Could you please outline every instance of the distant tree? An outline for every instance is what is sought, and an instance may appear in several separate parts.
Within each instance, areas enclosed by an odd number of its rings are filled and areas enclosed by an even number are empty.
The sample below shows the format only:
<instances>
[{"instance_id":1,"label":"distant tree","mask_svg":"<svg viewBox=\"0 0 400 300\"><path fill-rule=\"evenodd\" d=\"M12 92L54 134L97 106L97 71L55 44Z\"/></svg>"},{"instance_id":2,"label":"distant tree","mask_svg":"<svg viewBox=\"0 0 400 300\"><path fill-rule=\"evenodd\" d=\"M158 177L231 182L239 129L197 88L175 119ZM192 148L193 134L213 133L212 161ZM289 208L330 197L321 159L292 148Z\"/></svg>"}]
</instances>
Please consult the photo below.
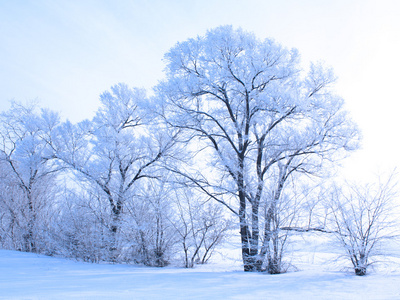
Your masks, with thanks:
<instances>
[{"instance_id":1,"label":"distant tree","mask_svg":"<svg viewBox=\"0 0 400 300\"><path fill-rule=\"evenodd\" d=\"M51 214L51 209L55 202L55 195L57 190L55 184L56 175L59 169L53 162L46 139L58 124L58 115L47 110L42 110L41 113L37 112L37 108L34 104L26 106L13 102L10 110L0 115L0 184L1 188L0 203L3 212L2 223L3 236L7 236L11 242L11 248L30 252L42 252L46 250L45 241Z\"/></svg>"},{"instance_id":2,"label":"distant tree","mask_svg":"<svg viewBox=\"0 0 400 300\"><path fill-rule=\"evenodd\" d=\"M372 259L385 253L385 245L389 240L399 236L400 232L396 220L399 217L394 202L397 197L396 186L393 175L386 182L382 182L378 179L375 183L366 185L348 184L343 187L334 186L327 206L329 209L329 217L331 229L340 244L340 248L345 251L345 256L351 261L356 275L362 276L367 274L367 268L373 263Z\"/></svg>"},{"instance_id":3,"label":"distant tree","mask_svg":"<svg viewBox=\"0 0 400 300\"><path fill-rule=\"evenodd\" d=\"M157 86L158 97L162 100L162 111L168 124L187 133L186 141L196 163L190 166L175 168L175 172L184 176L189 184L193 185L221 204L239 218L242 254L245 271L262 271L265 260L265 244L271 241L271 223L287 179L296 173L309 174L320 172L324 162L337 160L347 151L357 148L357 129L343 110L343 100L332 93L330 86L335 81L331 70L324 69L321 65L311 65L309 73L303 76L299 69L299 58L296 50L287 50L271 40L260 41L252 34L226 26L208 31L205 36L178 43L164 56L167 63L166 79ZM266 219L260 219L261 207L267 208ZM264 247L259 243L263 239ZM271 178L276 183L271 185Z\"/></svg>"}]
</instances>

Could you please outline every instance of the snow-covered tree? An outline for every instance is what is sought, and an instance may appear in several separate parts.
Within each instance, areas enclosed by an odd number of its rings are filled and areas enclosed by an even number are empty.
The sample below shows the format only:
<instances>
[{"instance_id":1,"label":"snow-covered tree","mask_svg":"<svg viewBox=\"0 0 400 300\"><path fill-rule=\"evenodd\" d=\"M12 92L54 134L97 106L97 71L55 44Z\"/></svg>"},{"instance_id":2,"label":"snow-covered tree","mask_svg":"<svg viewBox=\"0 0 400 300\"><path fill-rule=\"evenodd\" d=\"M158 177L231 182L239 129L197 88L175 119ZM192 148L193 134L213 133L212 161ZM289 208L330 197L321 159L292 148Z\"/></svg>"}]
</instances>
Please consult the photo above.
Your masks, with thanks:
<instances>
[{"instance_id":1,"label":"snow-covered tree","mask_svg":"<svg viewBox=\"0 0 400 300\"><path fill-rule=\"evenodd\" d=\"M269 224L288 178L296 173L311 174L321 171L322 162L338 160L346 151L357 148L357 130L343 109L343 100L332 92L330 88L334 80L331 70L323 68L320 64L313 65L305 76L299 69L299 57L296 50L287 50L269 38L261 42L252 34L225 26L208 31L204 37L199 37L176 44L165 56L167 64L166 79L158 85L157 90L165 119L171 126L187 133L186 140L196 162L188 168L181 166L174 171L187 178L187 183L198 188L237 216L239 220L243 263L245 271L260 271L265 261L265 251L261 251L260 240L268 244L271 231ZM261 207L266 207L268 212L265 219L260 219Z\"/></svg>"},{"instance_id":2,"label":"snow-covered tree","mask_svg":"<svg viewBox=\"0 0 400 300\"><path fill-rule=\"evenodd\" d=\"M99 197L107 201L112 222L109 224L111 260L116 260L118 256L118 234L121 224L121 218L126 202L132 198L139 181L158 177L158 166L170 153L174 143L174 137L169 135L161 126L156 116L152 115L148 107L148 100L143 90L130 88L124 84L119 84L112 87L110 91L105 92L100 96L101 106L91 122L86 120L75 125L67 122L60 127L57 135L52 142L54 155L65 166L73 170L85 185L90 185L99 193Z\"/></svg>"},{"instance_id":3,"label":"snow-covered tree","mask_svg":"<svg viewBox=\"0 0 400 300\"><path fill-rule=\"evenodd\" d=\"M54 165L47 139L58 124L58 115L47 110L37 111L36 104L24 105L13 102L10 110L0 115L0 166L1 170L0 183L1 187L0 204L2 208L2 243L8 240L12 243L4 246L15 249L32 252L41 252L50 251L47 244L49 231L49 224L52 215L51 211L55 202L56 186L55 188L56 173L60 170Z\"/></svg>"}]
</instances>

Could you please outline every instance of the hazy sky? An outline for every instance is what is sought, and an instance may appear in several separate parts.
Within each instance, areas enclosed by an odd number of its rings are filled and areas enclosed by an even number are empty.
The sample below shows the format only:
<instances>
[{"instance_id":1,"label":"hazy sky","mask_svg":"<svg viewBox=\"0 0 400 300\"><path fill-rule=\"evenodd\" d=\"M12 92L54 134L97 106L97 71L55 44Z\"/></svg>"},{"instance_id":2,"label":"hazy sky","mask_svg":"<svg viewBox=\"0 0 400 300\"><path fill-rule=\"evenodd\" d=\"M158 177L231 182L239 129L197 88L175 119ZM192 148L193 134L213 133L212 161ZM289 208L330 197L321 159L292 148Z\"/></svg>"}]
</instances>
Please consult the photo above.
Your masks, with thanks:
<instances>
[{"instance_id":1,"label":"hazy sky","mask_svg":"<svg viewBox=\"0 0 400 300\"><path fill-rule=\"evenodd\" d=\"M99 104L98 99L99 94L118 82L124 82L132 86L151 88L162 78L164 65L162 61L164 53L178 41L204 34L206 30L221 25L231 24L253 32L260 38L272 37L284 46L298 48L305 67L309 61L322 61L333 67L338 78L337 91L344 99L352 117L359 125L363 134L363 149L346 161L344 165L349 176L356 177L400 167L400 95L400 1L394 0L245 0L202 0L196 1L186 0L120 0L116 1L108 0L0 0L0 110L8 109L10 98L23 102L32 99L38 99L42 107L47 107L60 112L62 116L75 122L92 117Z\"/></svg>"}]
</instances>

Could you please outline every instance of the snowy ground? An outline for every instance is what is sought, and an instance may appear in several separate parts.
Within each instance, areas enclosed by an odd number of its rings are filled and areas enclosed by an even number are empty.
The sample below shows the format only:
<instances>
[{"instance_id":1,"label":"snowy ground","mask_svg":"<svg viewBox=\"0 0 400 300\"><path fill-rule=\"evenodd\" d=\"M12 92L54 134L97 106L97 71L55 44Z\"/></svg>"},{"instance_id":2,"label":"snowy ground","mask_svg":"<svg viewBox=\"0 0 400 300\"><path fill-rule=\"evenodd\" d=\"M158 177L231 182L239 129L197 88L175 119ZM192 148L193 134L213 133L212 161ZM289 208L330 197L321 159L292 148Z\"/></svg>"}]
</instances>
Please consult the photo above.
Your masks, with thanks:
<instances>
[{"instance_id":1,"label":"snowy ground","mask_svg":"<svg viewBox=\"0 0 400 300\"><path fill-rule=\"evenodd\" d=\"M396 271L399 265L385 264L380 268L373 270L369 276L357 277L350 272L339 268L331 261L327 260L330 254L318 252L311 253L308 248L306 252L298 252L293 258L299 271L278 275L242 273L239 261L221 256L218 263L212 263L189 270L175 267L161 268L153 268L122 265L90 264L20 252L0 250L0 299L209 299L358 299L400 299L400 272Z\"/></svg>"}]
</instances>

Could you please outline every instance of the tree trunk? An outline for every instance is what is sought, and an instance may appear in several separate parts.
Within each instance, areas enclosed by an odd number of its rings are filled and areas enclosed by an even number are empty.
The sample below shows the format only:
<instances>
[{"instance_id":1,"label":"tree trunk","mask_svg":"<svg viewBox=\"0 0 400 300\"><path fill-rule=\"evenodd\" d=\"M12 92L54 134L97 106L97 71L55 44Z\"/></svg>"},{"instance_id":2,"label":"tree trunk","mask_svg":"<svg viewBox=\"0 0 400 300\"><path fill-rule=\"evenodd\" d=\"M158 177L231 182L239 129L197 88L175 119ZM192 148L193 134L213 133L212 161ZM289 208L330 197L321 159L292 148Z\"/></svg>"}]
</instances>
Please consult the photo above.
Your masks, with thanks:
<instances>
[{"instance_id":1,"label":"tree trunk","mask_svg":"<svg viewBox=\"0 0 400 300\"><path fill-rule=\"evenodd\" d=\"M365 276L366 274L366 267L359 266L355 268L355 274L358 276Z\"/></svg>"},{"instance_id":2,"label":"tree trunk","mask_svg":"<svg viewBox=\"0 0 400 300\"><path fill-rule=\"evenodd\" d=\"M113 224L111 227L110 238L110 245L109 249L110 253L110 261L114 263L117 262L118 257L119 255L118 251L117 238L118 226Z\"/></svg>"},{"instance_id":3,"label":"tree trunk","mask_svg":"<svg viewBox=\"0 0 400 300\"><path fill-rule=\"evenodd\" d=\"M254 246L258 244L258 236L256 241L252 240L255 238L251 234L245 220L241 220L240 229L242 248L242 258L245 272L257 272L261 271L261 267L258 254L258 249Z\"/></svg>"},{"instance_id":4,"label":"tree trunk","mask_svg":"<svg viewBox=\"0 0 400 300\"><path fill-rule=\"evenodd\" d=\"M245 196L243 192L243 185L239 185L239 193L240 207L239 211L240 229L241 240L242 254L242 258L245 272L256 272L257 250L258 249L254 249L255 242L252 240L253 238L249 229L246 218L246 201Z\"/></svg>"},{"instance_id":5,"label":"tree trunk","mask_svg":"<svg viewBox=\"0 0 400 300\"><path fill-rule=\"evenodd\" d=\"M252 220L253 228L252 232L250 231L246 216L246 199L244 191L245 190L244 177L244 167L243 158L241 155L239 158L239 168L237 186L238 190L239 202L240 205L239 210L240 232L241 237L242 257L245 272L255 272L259 271L258 264L258 242L259 236L258 232L258 209L252 206ZM254 214L254 209L257 210L256 214Z\"/></svg>"},{"instance_id":6,"label":"tree trunk","mask_svg":"<svg viewBox=\"0 0 400 300\"><path fill-rule=\"evenodd\" d=\"M34 229L33 229L35 221L34 208L32 200L32 195L30 190L28 189L27 194L28 204L28 208L29 210L28 214L27 233L23 236L24 240L24 251L27 252L37 253L38 249L37 250L36 242L34 236Z\"/></svg>"},{"instance_id":7,"label":"tree trunk","mask_svg":"<svg viewBox=\"0 0 400 300\"><path fill-rule=\"evenodd\" d=\"M115 263L118 259L119 254L118 243L118 233L119 229L120 213L121 213L120 209L113 209L112 222L110 230L110 245L109 249L110 251L110 261Z\"/></svg>"}]
</instances>

